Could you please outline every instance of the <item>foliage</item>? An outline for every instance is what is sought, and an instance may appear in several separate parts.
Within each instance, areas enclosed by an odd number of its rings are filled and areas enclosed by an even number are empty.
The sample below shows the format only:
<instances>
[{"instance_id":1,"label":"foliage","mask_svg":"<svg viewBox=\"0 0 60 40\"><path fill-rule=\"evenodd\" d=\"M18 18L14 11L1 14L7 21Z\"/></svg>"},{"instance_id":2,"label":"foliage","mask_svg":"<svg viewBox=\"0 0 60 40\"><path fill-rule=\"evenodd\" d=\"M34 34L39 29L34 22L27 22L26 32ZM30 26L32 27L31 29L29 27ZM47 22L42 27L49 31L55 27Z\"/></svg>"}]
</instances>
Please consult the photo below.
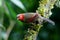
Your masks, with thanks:
<instances>
[{"instance_id":1,"label":"foliage","mask_svg":"<svg viewBox=\"0 0 60 40\"><path fill-rule=\"evenodd\" d=\"M0 0L0 29L1 31L0 31L0 34L1 36L0 36L0 40L2 40L3 37L5 40L23 40L25 34L26 34L26 31L29 25L24 23L23 22L19 21L16 19L16 15L20 13L26 13L26 12L35 12L37 9L39 5L39 0L14 0L12 1L12 0ZM37 37L37 40L59 40L60 38L59 38L59 34L60 34L59 30L60 31L60 25L59 24L60 24L59 20L60 20L60 14L59 15L60 11L59 12L60 8L55 5L54 5L54 8L51 10L53 14L52 14L52 16L49 18L55 22L56 25L55 26L49 23L44 23L44 26L40 30L38 37ZM8 36L6 36L6 31ZM17 1L14 3L13 1ZM19 5L22 5L22 6L19 6ZM12 30L10 31L10 30ZM1 35L1 34L3 34ZM18 2L18 3L17 2ZM19 4L18 3L19 3ZM2 25L2 26L1 25ZM3 36L2 36L3 35ZM8 39L7 39L8 38Z\"/></svg>"}]
</instances>

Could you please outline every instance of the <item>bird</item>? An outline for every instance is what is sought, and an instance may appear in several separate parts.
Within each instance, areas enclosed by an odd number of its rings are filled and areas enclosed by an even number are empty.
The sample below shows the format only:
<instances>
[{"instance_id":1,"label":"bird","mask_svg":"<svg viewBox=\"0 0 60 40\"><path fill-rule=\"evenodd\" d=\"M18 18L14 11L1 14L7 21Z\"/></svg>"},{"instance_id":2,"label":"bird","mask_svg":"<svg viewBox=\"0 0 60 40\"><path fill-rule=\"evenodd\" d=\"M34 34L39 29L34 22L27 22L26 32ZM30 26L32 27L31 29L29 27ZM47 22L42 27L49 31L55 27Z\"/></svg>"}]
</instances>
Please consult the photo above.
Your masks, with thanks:
<instances>
[{"instance_id":1,"label":"bird","mask_svg":"<svg viewBox=\"0 0 60 40\"><path fill-rule=\"evenodd\" d=\"M46 21L54 25L56 24L51 20L48 18L46 18L37 13L21 13L17 15L17 20L28 23L32 23L38 20L38 19Z\"/></svg>"}]
</instances>

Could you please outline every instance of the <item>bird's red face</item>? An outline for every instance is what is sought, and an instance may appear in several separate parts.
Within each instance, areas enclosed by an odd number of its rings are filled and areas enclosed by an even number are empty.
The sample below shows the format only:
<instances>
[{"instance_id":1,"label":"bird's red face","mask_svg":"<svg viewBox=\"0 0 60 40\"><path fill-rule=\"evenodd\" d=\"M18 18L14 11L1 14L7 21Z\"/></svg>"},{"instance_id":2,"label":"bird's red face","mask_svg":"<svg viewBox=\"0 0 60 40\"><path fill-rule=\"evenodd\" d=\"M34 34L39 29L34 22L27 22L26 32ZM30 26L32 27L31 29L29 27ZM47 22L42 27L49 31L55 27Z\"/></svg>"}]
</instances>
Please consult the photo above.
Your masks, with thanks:
<instances>
[{"instance_id":1,"label":"bird's red face","mask_svg":"<svg viewBox=\"0 0 60 40\"><path fill-rule=\"evenodd\" d=\"M18 14L17 17L18 20L23 21L24 21L24 14Z\"/></svg>"}]
</instances>

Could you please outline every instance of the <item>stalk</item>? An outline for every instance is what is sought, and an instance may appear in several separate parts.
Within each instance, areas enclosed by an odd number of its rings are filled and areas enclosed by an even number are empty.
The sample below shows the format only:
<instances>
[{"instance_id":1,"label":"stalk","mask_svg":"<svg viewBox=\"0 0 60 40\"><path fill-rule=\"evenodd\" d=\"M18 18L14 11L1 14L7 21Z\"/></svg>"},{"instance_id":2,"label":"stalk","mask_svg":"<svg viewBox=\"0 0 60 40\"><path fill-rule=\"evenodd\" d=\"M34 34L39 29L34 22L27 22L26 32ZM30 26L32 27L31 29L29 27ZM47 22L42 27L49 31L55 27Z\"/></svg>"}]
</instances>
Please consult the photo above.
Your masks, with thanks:
<instances>
[{"instance_id":1,"label":"stalk","mask_svg":"<svg viewBox=\"0 0 60 40\"><path fill-rule=\"evenodd\" d=\"M52 15L51 9L53 9L54 8L54 4L55 4L56 0L41 0L39 1L39 6L38 9L36 10L36 14L38 12L39 15L39 19L37 20L39 22L36 24L36 23L31 23L33 26L30 26L27 31L26 35L25 35L23 40L37 40L37 35L38 35L38 33L39 33L40 29L43 26L43 21L45 20L45 21L49 21L50 22L53 23L53 21L48 20L49 18ZM42 16L40 17L40 16ZM43 18L43 17L45 17ZM42 17L42 18L41 17ZM48 18L48 19L47 19ZM46 20L47 19L47 20Z\"/></svg>"}]
</instances>

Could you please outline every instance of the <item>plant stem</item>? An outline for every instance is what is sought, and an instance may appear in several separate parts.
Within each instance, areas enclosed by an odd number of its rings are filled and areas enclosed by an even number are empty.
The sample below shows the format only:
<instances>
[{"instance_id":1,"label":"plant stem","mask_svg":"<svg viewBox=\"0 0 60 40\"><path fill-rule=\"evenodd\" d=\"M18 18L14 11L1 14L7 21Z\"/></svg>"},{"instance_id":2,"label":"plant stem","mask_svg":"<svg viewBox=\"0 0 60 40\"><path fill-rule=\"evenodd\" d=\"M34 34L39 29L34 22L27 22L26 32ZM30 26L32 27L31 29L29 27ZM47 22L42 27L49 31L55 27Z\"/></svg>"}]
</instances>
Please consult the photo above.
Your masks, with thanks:
<instances>
[{"instance_id":1,"label":"plant stem","mask_svg":"<svg viewBox=\"0 0 60 40\"><path fill-rule=\"evenodd\" d=\"M36 25L32 26L32 28L28 28L27 33L25 36L24 40L37 40L37 36L41 27L43 26L43 22L44 20L53 24L54 26L54 22L48 19L46 19L50 17L51 14L52 16L51 9L53 9L54 5L56 1L57 0L40 0L39 2L39 6L37 12L40 14L38 20L39 23L38 24L32 23ZM40 18L40 16L41 16L41 17ZM43 16L43 17L42 18L42 16ZM34 29L35 29L35 30L34 31Z\"/></svg>"}]
</instances>

